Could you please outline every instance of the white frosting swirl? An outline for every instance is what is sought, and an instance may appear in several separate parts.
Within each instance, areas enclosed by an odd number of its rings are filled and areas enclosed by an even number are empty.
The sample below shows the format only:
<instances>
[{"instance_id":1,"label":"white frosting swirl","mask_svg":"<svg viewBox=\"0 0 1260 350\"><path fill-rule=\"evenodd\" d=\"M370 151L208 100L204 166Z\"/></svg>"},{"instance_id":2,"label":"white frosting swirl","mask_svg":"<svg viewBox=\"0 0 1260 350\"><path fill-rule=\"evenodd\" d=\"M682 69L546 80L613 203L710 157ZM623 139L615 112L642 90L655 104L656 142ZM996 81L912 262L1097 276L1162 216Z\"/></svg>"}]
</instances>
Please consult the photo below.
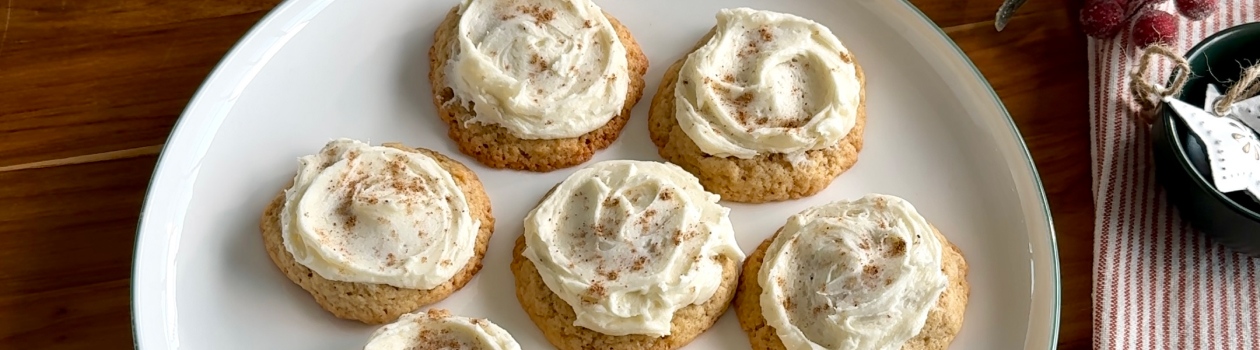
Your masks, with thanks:
<instances>
[{"instance_id":1,"label":"white frosting swirl","mask_svg":"<svg viewBox=\"0 0 1260 350\"><path fill-rule=\"evenodd\" d=\"M602 126L622 111L630 81L626 49L613 26L599 7L589 0L540 0L527 2L514 0L464 0L461 4L457 36L458 44L449 62L448 83L453 89L458 103L470 104L476 115L468 121L502 126L522 139L549 139L577 137Z\"/></svg>"},{"instance_id":2,"label":"white frosting swirl","mask_svg":"<svg viewBox=\"0 0 1260 350\"><path fill-rule=\"evenodd\" d=\"M283 243L296 261L327 279L347 282L385 284L401 288L430 289L444 283L464 267L473 254L481 222L472 217L465 197L452 176L433 159L423 154L382 146L371 146L355 140L339 139L330 142L317 154L300 157L299 170L288 190L281 216Z\"/></svg>"},{"instance_id":3,"label":"white frosting swirl","mask_svg":"<svg viewBox=\"0 0 1260 350\"><path fill-rule=\"evenodd\" d=\"M576 314L575 325L611 335L644 334L658 336L669 335L673 313L684 307L709 301L721 284L723 267L717 259L721 255L738 262L745 258L736 243L728 209L718 204L719 196L705 191L697 179L676 165L659 162L619 160L597 163L576 172L560 184L525 219L526 248L524 254L537 268L545 284L572 307Z\"/></svg>"},{"instance_id":4,"label":"white frosting swirl","mask_svg":"<svg viewBox=\"0 0 1260 350\"><path fill-rule=\"evenodd\" d=\"M720 10L717 15L717 23L709 41L688 56L681 68L674 92L676 103L675 115L681 127L703 152L714 156L748 158L770 153L797 153L834 146L848 134L856 122L862 87L848 51L826 26L795 15L741 8Z\"/></svg>"},{"instance_id":5,"label":"white frosting swirl","mask_svg":"<svg viewBox=\"0 0 1260 350\"><path fill-rule=\"evenodd\" d=\"M764 317L788 349L860 349L865 350L900 349L905 342L919 333L926 321L928 313L936 304L948 281L942 270L942 244L929 223L906 200L888 195L870 194L857 200L836 202L811 208L791 217L767 250L757 278L763 289L760 299Z\"/></svg>"},{"instance_id":6,"label":"white frosting swirl","mask_svg":"<svg viewBox=\"0 0 1260 350\"><path fill-rule=\"evenodd\" d=\"M425 349L461 350L520 350L519 344L507 331L485 319L455 316L444 310L433 309L424 313L416 312L401 315L399 319L374 331L364 350L402 350Z\"/></svg>"}]
</instances>

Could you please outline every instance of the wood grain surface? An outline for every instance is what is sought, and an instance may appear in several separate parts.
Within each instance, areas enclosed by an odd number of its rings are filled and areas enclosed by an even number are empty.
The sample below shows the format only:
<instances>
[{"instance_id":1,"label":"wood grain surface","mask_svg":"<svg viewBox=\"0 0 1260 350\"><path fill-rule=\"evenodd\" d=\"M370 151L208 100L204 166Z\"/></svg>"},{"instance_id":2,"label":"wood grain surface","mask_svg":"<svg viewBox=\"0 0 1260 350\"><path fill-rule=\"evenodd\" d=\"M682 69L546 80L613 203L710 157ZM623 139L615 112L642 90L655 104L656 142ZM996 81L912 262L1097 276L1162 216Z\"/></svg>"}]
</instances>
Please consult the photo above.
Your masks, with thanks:
<instances>
[{"instance_id":1,"label":"wood grain surface","mask_svg":"<svg viewBox=\"0 0 1260 350\"><path fill-rule=\"evenodd\" d=\"M131 260L138 214L157 154L184 106L219 58L279 0L186 1L182 0L0 0L0 349L131 349L130 286ZM1080 0L1036 0L1025 5L1003 33L993 30L993 15L1002 0L912 0L964 49L1001 96L1025 136L1046 186L1055 221L1062 264L1063 298L1060 343L1062 349L1082 349L1091 346L1091 266L1093 210L1090 193L1086 43L1075 19Z\"/></svg>"}]
</instances>

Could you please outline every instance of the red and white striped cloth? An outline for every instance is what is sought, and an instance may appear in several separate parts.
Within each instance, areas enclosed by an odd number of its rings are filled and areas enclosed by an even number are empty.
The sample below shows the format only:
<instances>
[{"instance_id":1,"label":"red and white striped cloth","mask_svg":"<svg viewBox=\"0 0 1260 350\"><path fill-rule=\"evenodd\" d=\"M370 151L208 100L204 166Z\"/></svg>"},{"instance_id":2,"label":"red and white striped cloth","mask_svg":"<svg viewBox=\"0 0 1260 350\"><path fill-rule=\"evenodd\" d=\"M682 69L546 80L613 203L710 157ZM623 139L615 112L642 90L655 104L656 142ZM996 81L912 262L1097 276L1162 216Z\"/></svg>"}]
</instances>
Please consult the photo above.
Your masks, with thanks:
<instances>
[{"instance_id":1,"label":"red and white striped cloth","mask_svg":"<svg viewBox=\"0 0 1260 350\"><path fill-rule=\"evenodd\" d=\"M1110 39L1089 41L1093 191L1096 210L1094 256L1093 307L1094 349L1260 349L1260 285L1257 281L1260 260L1235 253L1199 234L1178 217L1156 180L1151 150L1152 140L1146 128L1139 130L1133 118L1136 108L1127 89L1129 73L1133 71L1140 54L1132 45L1127 30ZM1260 0L1222 0L1216 14L1200 22L1182 19L1174 50L1182 54L1209 35L1234 25L1255 21L1260 15ZM1147 81L1163 84L1171 73L1171 64L1164 59L1157 67L1151 69ZM1167 1L1157 7L1175 14L1174 1Z\"/></svg>"}]
</instances>

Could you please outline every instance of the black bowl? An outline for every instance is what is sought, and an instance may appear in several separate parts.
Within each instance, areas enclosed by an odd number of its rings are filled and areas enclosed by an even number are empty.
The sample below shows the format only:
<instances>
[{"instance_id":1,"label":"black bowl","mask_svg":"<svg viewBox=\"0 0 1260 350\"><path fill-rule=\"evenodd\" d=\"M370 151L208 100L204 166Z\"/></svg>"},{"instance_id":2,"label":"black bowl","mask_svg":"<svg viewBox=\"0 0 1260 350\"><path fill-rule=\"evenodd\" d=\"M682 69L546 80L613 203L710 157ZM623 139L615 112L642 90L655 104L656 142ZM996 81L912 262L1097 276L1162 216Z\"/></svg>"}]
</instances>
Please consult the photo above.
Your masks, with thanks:
<instances>
[{"instance_id":1,"label":"black bowl","mask_svg":"<svg viewBox=\"0 0 1260 350\"><path fill-rule=\"evenodd\" d=\"M1260 258L1260 203L1243 192L1225 194L1215 189L1212 183L1210 170L1203 144L1174 113L1166 104L1151 128L1157 177L1182 218L1189 221L1193 227L1233 250ZM1232 85L1221 82L1233 82L1240 77L1242 69L1260 60L1260 23L1250 23L1229 28L1209 37L1191 49L1186 56L1192 72L1186 86L1176 98L1192 105L1202 108L1208 84L1216 84L1222 91Z\"/></svg>"}]
</instances>

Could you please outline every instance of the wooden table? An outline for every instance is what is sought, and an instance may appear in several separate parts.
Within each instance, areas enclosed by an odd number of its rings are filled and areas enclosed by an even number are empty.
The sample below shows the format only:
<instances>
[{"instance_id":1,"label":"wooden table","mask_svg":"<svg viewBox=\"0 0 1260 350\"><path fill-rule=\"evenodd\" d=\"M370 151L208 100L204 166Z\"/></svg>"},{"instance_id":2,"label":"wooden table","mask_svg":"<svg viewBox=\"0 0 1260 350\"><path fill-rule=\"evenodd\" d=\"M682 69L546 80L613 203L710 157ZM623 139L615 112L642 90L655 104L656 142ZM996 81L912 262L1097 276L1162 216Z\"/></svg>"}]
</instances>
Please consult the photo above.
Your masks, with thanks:
<instances>
[{"instance_id":1,"label":"wooden table","mask_svg":"<svg viewBox=\"0 0 1260 350\"><path fill-rule=\"evenodd\" d=\"M177 117L200 83L231 45L279 0L188 1L62 0L0 0L0 89L0 349L110 349L131 347L129 276L138 214L156 157ZM1060 341L1064 349L1088 348L1091 343L1091 267L1093 207L1090 193L1086 42L1075 21L1079 0L1030 0L1003 33L993 30L992 18L1001 0L913 0L967 52L996 89L1025 135L1047 188L1055 220L1062 262L1063 302Z\"/></svg>"}]
</instances>

